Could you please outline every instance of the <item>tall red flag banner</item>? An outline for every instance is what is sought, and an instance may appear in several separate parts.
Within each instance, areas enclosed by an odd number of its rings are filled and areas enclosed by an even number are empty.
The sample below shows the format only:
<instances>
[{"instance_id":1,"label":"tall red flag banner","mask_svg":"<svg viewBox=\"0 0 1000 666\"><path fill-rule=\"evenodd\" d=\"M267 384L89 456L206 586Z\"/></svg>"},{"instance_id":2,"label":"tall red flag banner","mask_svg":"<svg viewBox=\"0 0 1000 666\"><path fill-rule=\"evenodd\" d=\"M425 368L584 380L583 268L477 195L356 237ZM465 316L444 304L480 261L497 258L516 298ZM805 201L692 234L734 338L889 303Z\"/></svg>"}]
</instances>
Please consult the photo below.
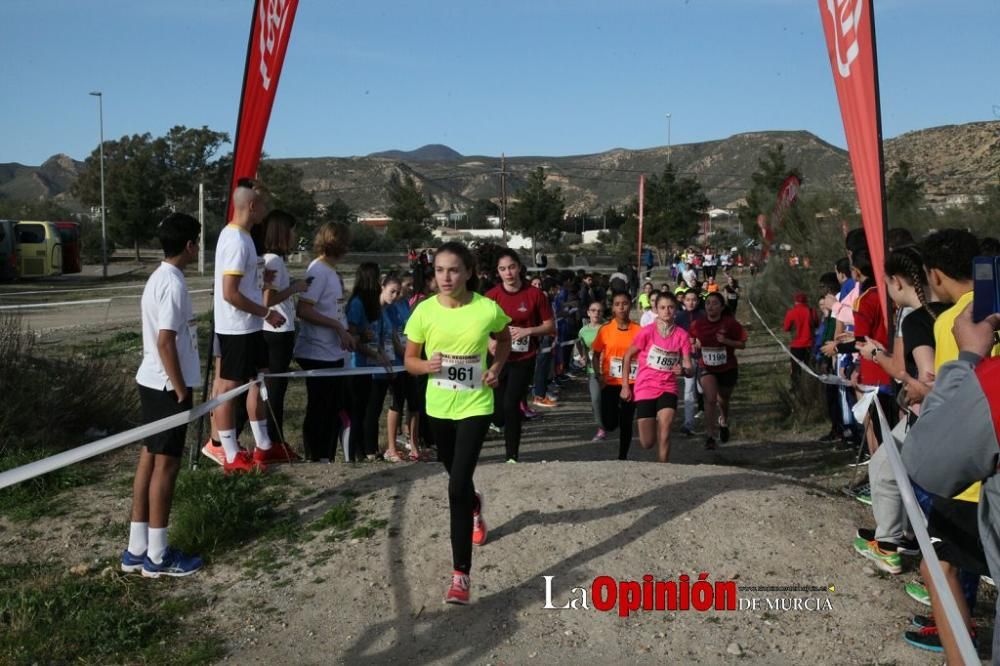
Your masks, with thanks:
<instances>
[{"instance_id":1,"label":"tall red flag banner","mask_svg":"<svg viewBox=\"0 0 1000 666\"><path fill-rule=\"evenodd\" d=\"M801 186L801 181L796 175L789 175L783 182L779 190L775 206L772 213L772 226L780 230L783 225L785 216L788 210L796 200Z\"/></svg>"},{"instance_id":2,"label":"tall red flag banner","mask_svg":"<svg viewBox=\"0 0 1000 666\"><path fill-rule=\"evenodd\" d=\"M887 292L882 268L885 260L886 228L884 201L884 172L880 115L878 105L878 85L872 0L818 0L847 142L866 237L883 309L887 307Z\"/></svg>"},{"instance_id":3,"label":"tall red flag banner","mask_svg":"<svg viewBox=\"0 0 1000 666\"><path fill-rule=\"evenodd\" d=\"M644 202L645 176L643 173L639 178L638 205L638 223L637 254L636 271L641 270L642 262L643 238L644 212Z\"/></svg>"},{"instance_id":4,"label":"tall red flag banner","mask_svg":"<svg viewBox=\"0 0 1000 666\"><path fill-rule=\"evenodd\" d=\"M255 178L259 164L266 132L286 52L297 7L299 0L255 0L235 142L233 171L229 190L230 196L239 178ZM232 216L230 200L227 221Z\"/></svg>"}]
</instances>

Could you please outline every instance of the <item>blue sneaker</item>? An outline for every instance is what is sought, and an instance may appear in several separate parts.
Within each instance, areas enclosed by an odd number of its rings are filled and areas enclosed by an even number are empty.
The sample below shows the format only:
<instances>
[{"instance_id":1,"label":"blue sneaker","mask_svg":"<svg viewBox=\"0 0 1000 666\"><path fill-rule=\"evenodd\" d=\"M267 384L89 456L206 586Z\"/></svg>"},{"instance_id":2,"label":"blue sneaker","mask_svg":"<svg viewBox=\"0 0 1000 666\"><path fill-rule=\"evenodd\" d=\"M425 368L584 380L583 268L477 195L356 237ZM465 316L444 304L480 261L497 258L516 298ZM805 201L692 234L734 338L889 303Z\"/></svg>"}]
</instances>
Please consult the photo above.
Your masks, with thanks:
<instances>
[{"instance_id":1,"label":"blue sneaker","mask_svg":"<svg viewBox=\"0 0 1000 666\"><path fill-rule=\"evenodd\" d=\"M121 562L120 567L122 572L127 573L136 573L142 570L146 554L144 551L141 555L134 555L126 548L121 557Z\"/></svg>"},{"instance_id":2,"label":"blue sneaker","mask_svg":"<svg viewBox=\"0 0 1000 666\"><path fill-rule=\"evenodd\" d=\"M190 575L201 569L203 565L202 558L195 556L189 556L174 548L168 547L164 554L160 564L155 563L146 556L143 561L142 568L142 576L149 578L157 578L161 576L182 577Z\"/></svg>"}]
</instances>

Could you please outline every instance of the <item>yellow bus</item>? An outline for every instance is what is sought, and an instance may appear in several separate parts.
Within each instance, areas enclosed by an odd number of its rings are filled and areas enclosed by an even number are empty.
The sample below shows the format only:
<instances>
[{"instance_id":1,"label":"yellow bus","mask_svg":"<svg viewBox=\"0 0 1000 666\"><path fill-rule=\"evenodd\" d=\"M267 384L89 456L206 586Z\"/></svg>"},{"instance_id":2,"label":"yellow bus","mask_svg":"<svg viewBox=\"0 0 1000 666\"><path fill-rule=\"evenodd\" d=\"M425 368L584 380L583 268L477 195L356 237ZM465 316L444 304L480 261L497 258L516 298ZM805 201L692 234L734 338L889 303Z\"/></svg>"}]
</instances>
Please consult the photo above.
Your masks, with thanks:
<instances>
[{"instance_id":1,"label":"yellow bus","mask_svg":"<svg viewBox=\"0 0 1000 666\"><path fill-rule=\"evenodd\" d=\"M43 277L62 274L62 243L59 231L54 223L43 221L20 221L15 226L15 234L19 247L19 276L23 278L32 277Z\"/></svg>"}]
</instances>

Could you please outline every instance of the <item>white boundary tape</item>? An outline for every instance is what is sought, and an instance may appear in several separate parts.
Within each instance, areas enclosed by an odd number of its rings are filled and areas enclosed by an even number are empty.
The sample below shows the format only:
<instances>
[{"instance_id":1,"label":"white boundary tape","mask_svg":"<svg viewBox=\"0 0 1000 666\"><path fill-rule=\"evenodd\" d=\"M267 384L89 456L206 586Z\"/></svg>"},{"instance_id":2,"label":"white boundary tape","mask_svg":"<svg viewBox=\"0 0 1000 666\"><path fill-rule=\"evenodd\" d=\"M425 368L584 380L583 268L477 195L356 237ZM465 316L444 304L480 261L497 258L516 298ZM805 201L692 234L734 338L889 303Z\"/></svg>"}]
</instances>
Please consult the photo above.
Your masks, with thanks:
<instances>
[{"instance_id":1,"label":"white boundary tape","mask_svg":"<svg viewBox=\"0 0 1000 666\"><path fill-rule=\"evenodd\" d=\"M125 446L151 436L194 421L209 413L221 404L248 391L252 385L260 383L261 377L313 377L387 374L386 367L366 368L336 368L261 375L255 380L242 385L190 410L158 420L10 470L0 473L0 489L5 488ZM402 366L391 366L391 372L406 371Z\"/></svg>"},{"instance_id":2,"label":"white boundary tape","mask_svg":"<svg viewBox=\"0 0 1000 666\"><path fill-rule=\"evenodd\" d=\"M783 351L793 361L798 364L803 371L822 383L832 385L851 387L851 382L837 375L822 374L818 374L806 364L793 356L787 346L781 341L767 324L748 296L747 302L757 319Z\"/></svg>"},{"instance_id":3,"label":"white boundary tape","mask_svg":"<svg viewBox=\"0 0 1000 666\"><path fill-rule=\"evenodd\" d=\"M360 368L335 368L262 374L255 379L190 410L119 433L4 472L0 472L0 489L8 487L119 448L151 436L194 421L209 413L219 405L248 391L252 385L260 383L265 378L300 378L392 374L405 372L405 367L397 365L386 368L381 366ZM559 343L563 346L575 344L576 340ZM104 303L111 299L101 299L97 302ZM552 351L550 346L544 351Z\"/></svg>"},{"instance_id":4,"label":"white boundary tape","mask_svg":"<svg viewBox=\"0 0 1000 666\"><path fill-rule=\"evenodd\" d=\"M90 458L140 440L152 435L186 424L203 416L224 402L245 393L254 382L249 382L217 397L190 410L155 421L25 465L0 473L0 489L2 489Z\"/></svg>"}]
</instances>

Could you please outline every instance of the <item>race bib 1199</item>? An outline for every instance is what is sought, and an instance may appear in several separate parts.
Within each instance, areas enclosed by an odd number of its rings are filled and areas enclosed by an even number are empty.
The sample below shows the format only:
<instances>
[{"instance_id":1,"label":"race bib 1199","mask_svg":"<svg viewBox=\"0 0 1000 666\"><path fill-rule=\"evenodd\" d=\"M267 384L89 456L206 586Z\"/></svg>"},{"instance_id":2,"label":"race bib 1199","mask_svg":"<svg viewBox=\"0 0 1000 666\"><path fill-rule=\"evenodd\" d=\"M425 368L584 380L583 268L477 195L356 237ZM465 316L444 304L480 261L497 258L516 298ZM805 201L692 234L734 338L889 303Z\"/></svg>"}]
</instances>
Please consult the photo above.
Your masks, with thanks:
<instances>
[{"instance_id":1,"label":"race bib 1199","mask_svg":"<svg viewBox=\"0 0 1000 666\"><path fill-rule=\"evenodd\" d=\"M702 358L705 365L709 367L720 366L724 365L727 361L727 349L724 347L702 347Z\"/></svg>"}]
</instances>

